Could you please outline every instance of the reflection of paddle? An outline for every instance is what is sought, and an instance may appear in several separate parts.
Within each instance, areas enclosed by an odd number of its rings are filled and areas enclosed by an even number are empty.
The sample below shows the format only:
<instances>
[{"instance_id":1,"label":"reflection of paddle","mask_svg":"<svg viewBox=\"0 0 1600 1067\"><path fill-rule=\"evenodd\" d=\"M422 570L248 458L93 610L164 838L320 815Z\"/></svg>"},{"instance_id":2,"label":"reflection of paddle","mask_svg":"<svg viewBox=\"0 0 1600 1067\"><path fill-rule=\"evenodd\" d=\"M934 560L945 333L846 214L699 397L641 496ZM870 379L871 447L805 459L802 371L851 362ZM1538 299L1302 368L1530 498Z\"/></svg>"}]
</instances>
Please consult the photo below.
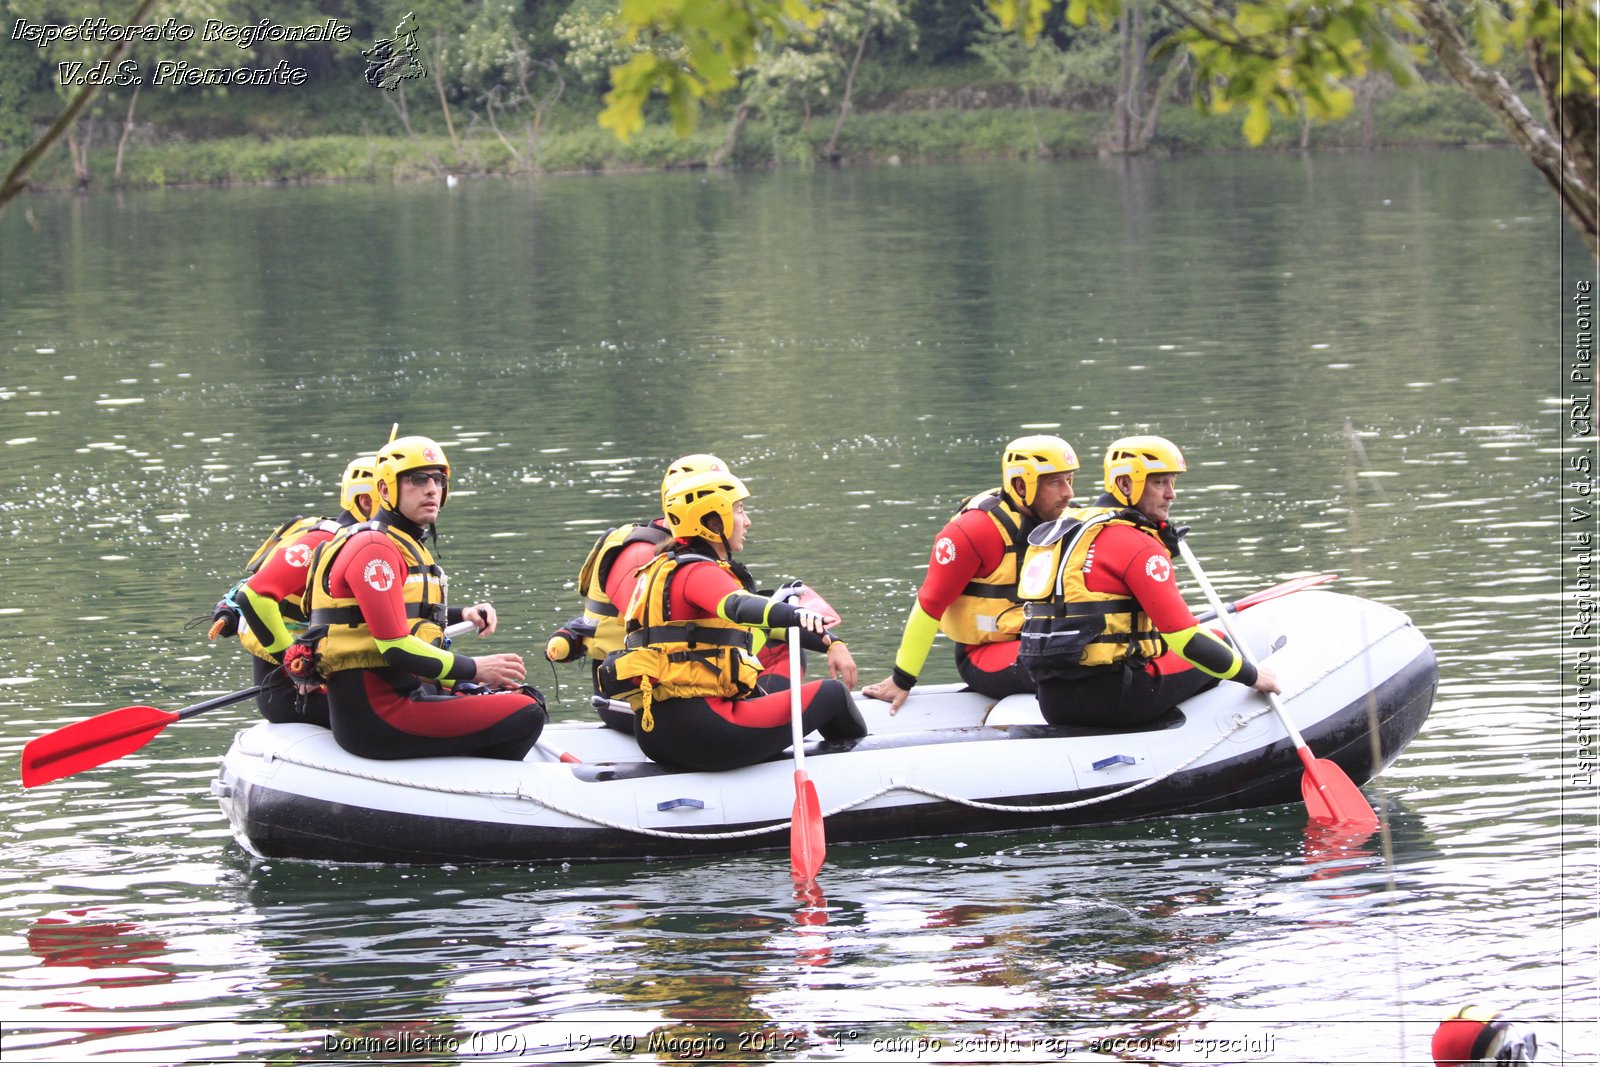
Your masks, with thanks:
<instances>
[{"instance_id":1,"label":"reflection of paddle","mask_svg":"<svg viewBox=\"0 0 1600 1067\"><path fill-rule=\"evenodd\" d=\"M815 788L805 772L802 715L802 678L800 638L800 627L797 623L788 627L791 719L795 769L794 774L796 797L791 819L791 869L794 880L800 884L813 882L824 860L826 847L820 804Z\"/></svg>"},{"instance_id":2,"label":"reflection of paddle","mask_svg":"<svg viewBox=\"0 0 1600 1067\"><path fill-rule=\"evenodd\" d=\"M1235 613L1277 598L1334 580L1339 576L1334 573L1323 573L1288 580L1240 599L1224 608L1227 612ZM1197 621L1206 622L1217 618L1217 613L1214 609L1197 616Z\"/></svg>"},{"instance_id":3,"label":"reflection of paddle","mask_svg":"<svg viewBox=\"0 0 1600 1067\"><path fill-rule=\"evenodd\" d=\"M1370 833L1378 829L1378 819L1370 804L1344 771L1333 761L1314 757L1276 694L1267 693L1267 700L1288 733L1305 768L1302 780L1302 795L1310 816L1315 822L1338 827L1349 834ZM1253 662L1247 649L1234 633L1227 612L1187 542L1179 540L1181 554L1220 620L1235 649L1246 662Z\"/></svg>"},{"instance_id":4,"label":"reflection of paddle","mask_svg":"<svg viewBox=\"0 0 1600 1067\"><path fill-rule=\"evenodd\" d=\"M140 749L168 726L186 718L252 698L261 690L260 685L200 702L175 712L168 712L149 706L124 707L64 727L34 739L24 746L21 762L21 776L24 787L37 786L105 764ZM448 637L476 630L474 623L462 622L445 629Z\"/></svg>"}]
</instances>

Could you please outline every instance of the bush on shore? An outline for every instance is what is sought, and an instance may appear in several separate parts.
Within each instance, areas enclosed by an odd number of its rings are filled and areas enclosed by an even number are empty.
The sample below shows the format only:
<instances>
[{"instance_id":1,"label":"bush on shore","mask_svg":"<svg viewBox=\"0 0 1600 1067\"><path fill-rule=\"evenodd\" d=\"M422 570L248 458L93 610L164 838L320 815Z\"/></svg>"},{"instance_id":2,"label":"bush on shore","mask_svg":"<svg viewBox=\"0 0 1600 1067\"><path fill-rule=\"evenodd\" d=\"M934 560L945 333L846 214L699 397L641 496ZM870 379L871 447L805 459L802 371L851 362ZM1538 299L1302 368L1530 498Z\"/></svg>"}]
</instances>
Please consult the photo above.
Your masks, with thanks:
<instances>
[{"instance_id":1,"label":"bush on shore","mask_svg":"<svg viewBox=\"0 0 1600 1067\"><path fill-rule=\"evenodd\" d=\"M91 182L97 187L122 188L338 181L395 182L436 178L446 174L500 176L688 168L715 165L748 169L842 163L924 163L961 160L1064 158L1100 154L1109 118L1097 111L1007 106L924 110L899 107L855 111L844 125L834 161L823 158L835 124L832 116L817 116L805 124L749 121L729 145L730 118L706 122L692 137L678 138L662 125L651 125L625 145L595 126L574 124L534 136L526 129L503 128L503 137L478 128L455 143L443 133L295 136L286 128L276 136L225 136L204 140L165 141L146 135L125 151L120 177L114 175L116 145L103 136L90 154ZM1429 84L1372 101L1369 113L1304 131L1296 123L1276 122L1266 148L1287 149L1306 143L1310 149L1506 143L1506 137L1485 109L1457 86ZM1203 114L1188 106L1168 105L1149 151L1164 154L1245 150L1237 116ZM75 181L66 152L57 150L34 172L35 189L69 189Z\"/></svg>"}]
</instances>

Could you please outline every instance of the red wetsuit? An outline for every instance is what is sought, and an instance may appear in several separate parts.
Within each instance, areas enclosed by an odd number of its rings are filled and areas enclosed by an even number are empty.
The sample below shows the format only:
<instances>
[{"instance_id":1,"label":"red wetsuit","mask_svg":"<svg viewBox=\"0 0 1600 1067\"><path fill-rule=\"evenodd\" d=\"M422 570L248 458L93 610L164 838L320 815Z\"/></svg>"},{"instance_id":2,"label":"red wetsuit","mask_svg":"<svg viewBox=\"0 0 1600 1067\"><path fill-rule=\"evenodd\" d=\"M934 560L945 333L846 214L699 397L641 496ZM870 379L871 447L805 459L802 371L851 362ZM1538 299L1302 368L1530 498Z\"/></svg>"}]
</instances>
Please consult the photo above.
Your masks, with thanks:
<instances>
[{"instance_id":1,"label":"red wetsuit","mask_svg":"<svg viewBox=\"0 0 1600 1067\"><path fill-rule=\"evenodd\" d=\"M334 538L334 531L318 526L306 531L289 544L278 546L244 584L247 589L265 599L281 604L289 597L304 594L311 556L317 546ZM259 711L269 722L309 722L323 726L329 726L328 704L325 692L300 694L280 670L281 652L275 652L273 663L252 654L253 680L261 688L255 699ZM238 599L241 615L255 636L265 646L275 645L273 627L258 614L249 596L241 595ZM346 513L340 517L341 524L354 523L355 518Z\"/></svg>"},{"instance_id":2,"label":"red wetsuit","mask_svg":"<svg viewBox=\"0 0 1600 1067\"><path fill-rule=\"evenodd\" d=\"M385 667L341 670L329 677L330 720L337 741L350 752L376 759L442 755L474 755L520 760L533 746L547 720L542 698L525 689L465 695L445 692L438 683L470 682L477 670L474 659L430 646L409 635L411 628L401 582L393 578L407 573L407 563L396 543L381 530L361 530L351 535L328 570L328 593L335 598L353 598L385 661ZM449 622L461 621L461 609L449 609ZM400 642L384 648L383 642Z\"/></svg>"},{"instance_id":3,"label":"red wetsuit","mask_svg":"<svg viewBox=\"0 0 1600 1067\"><path fill-rule=\"evenodd\" d=\"M1152 660L1136 663L1130 661L1061 678L1035 672L1041 709L1047 721L1057 725L1131 726L1154 721L1184 699L1217 684L1220 674L1250 686L1256 679L1255 669L1237 657L1233 648L1202 628L1177 588L1170 552L1154 534L1133 526L1111 523L1097 535L1083 563L1084 584L1090 591L1132 596L1170 648Z\"/></svg>"},{"instance_id":4,"label":"red wetsuit","mask_svg":"<svg viewBox=\"0 0 1600 1067\"><path fill-rule=\"evenodd\" d=\"M683 697L654 701L654 729L635 733L644 754L658 762L700 770L726 770L759 762L782 753L792 743L790 682L785 643L771 641L761 657L764 668L757 685L758 695L740 699L717 697ZM753 597L732 573L714 563L701 561L682 564L673 575L667 611L669 621L714 618L728 595L741 592ZM801 684L802 731L818 730L826 740L844 740L866 736L866 726L846 686L831 678ZM802 646L822 652L834 638L802 630ZM787 605L773 605L772 616L787 615Z\"/></svg>"}]
</instances>

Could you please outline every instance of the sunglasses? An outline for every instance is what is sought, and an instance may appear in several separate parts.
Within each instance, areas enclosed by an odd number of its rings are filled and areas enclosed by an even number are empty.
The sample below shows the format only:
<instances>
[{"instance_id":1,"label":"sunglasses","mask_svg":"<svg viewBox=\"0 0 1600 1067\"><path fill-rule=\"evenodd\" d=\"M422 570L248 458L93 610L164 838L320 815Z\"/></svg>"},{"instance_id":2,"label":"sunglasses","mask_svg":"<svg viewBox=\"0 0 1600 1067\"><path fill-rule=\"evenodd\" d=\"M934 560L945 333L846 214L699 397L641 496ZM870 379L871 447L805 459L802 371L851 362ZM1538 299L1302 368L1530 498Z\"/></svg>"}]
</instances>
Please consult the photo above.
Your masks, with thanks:
<instances>
[{"instance_id":1,"label":"sunglasses","mask_svg":"<svg viewBox=\"0 0 1600 1067\"><path fill-rule=\"evenodd\" d=\"M414 488L425 488L431 483L435 483L442 488L446 488L448 481L448 476L446 472L440 471L410 471L401 476Z\"/></svg>"}]
</instances>

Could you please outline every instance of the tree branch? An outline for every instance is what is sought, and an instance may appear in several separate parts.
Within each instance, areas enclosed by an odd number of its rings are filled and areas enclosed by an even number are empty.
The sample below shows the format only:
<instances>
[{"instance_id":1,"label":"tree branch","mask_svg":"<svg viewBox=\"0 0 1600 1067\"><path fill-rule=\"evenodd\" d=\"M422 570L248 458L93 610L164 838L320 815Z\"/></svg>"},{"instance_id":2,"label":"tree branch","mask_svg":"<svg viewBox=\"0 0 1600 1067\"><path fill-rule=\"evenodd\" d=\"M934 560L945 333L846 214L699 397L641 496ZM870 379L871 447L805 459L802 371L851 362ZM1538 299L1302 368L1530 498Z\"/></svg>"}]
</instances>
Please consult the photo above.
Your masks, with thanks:
<instances>
[{"instance_id":1,"label":"tree branch","mask_svg":"<svg viewBox=\"0 0 1600 1067\"><path fill-rule=\"evenodd\" d=\"M28 176L32 169L75 122L92 101L99 88L97 84L84 85L41 138L26 150L0 182L0 216L4 213L5 205L28 187ZM115 42L105 55L103 62L113 66L131 42L125 38ZM143 0L127 24L136 25L142 23L156 4L157 0Z\"/></svg>"}]
</instances>

